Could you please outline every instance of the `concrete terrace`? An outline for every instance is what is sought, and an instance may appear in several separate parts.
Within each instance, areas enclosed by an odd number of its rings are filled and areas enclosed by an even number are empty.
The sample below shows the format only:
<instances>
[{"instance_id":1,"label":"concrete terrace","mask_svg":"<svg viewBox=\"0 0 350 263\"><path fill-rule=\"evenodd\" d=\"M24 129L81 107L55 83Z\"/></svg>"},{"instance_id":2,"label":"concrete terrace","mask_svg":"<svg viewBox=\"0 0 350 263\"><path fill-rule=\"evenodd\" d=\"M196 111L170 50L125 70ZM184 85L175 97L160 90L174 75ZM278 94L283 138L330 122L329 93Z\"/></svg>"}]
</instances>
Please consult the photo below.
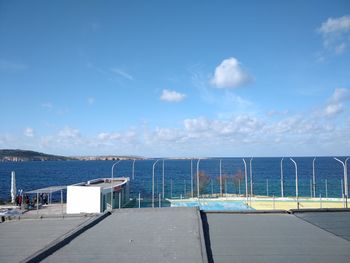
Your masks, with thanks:
<instances>
[{"instance_id":1,"label":"concrete terrace","mask_svg":"<svg viewBox=\"0 0 350 263\"><path fill-rule=\"evenodd\" d=\"M350 209L325 210L285 211L276 212L260 211L230 212L200 211L195 208L145 208L143 209L122 209L96 215L90 215L86 217L76 215L62 218L48 218L42 214L43 219L28 215L20 220L7 221L0 224L0 262L116 262L263 262L349 262L350 254Z\"/></svg>"},{"instance_id":2,"label":"concrete terrace","mask_svg":"<svg viewBox=\"0 0 350 263\"><path fill-rule=\"evenodd\" d=\"M200 216L198 210L194 209L178 208L162 208L160 209L122 209L113 213L94 227L80 235L69 244L48 257L44 262L156 262L205 262L206 256L203 252L204 245L201 240L201 233Z\"/></svg>"},{"instance_id":3,"label":"concrete terrace","mask_svg":"<svg viewBox=\"0 0 350 263\"><path fill-rule=\"evenodd\" d=\"M80 226L84 223L91 219L91 217L86 217L78 216L80 217L58 218L47 218L43 219L29 218L25 219L8 221L0 224L0 262L19 262L30 256L39 250L43 248L52 242Z\"/></svg>"},{"instance_id":4,"label":"concrete terrace","mask_svg":"<svg viewBox=\"0 0 350 263\"><path fill-rule=\"evenodd\" d=\"M203 224L206 237L209 262L267 262L271 263L276 262L282 262L286 263L293 262L349 262L350 254L350 242L338 236L331 232L309 223L301 218L308 218L308 213L294 215L285 213L265 213L257 214L251 213L247 214L229 213L203 213ZM339 221L338 227L343 229L348 232L350 228L346 220L350 220L350 212L319 212L317 216L313 213L313 219L323 221L327 218L332 217L346 219Z\"/></svg>"}]
</instances>

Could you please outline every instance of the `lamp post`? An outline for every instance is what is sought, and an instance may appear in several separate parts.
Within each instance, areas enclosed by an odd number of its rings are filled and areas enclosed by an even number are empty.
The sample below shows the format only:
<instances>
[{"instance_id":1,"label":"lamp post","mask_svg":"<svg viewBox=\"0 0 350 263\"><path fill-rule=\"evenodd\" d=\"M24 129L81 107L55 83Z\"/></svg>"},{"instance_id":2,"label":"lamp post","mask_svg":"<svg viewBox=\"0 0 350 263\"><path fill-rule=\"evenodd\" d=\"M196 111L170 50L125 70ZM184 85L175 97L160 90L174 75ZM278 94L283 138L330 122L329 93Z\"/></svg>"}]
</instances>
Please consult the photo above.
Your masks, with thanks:
<instances>
[{"instance_id":1,"label":"lamp post","mask_svg":"<svg viewBox=\"0 0 350 263\"><path fill-rule=\"evenodd\" d=\"M350 157L346 158L345 162L342 161L337 158L334 157L334 159L341 163L343 165L344 175L344 194L346 202L346 208L348 208L348 204L347 200L348 196L348 185L347 168L347 161L350 159L348 158Z\"/></svg>"},{"instance_id":2,"label":"lamp post","mask_svg":"<svg viewBox=\"0 0 350 263\"><path fill-rule=\"evenodd\" d=\"M163 158L162 167L162 197L164 200L165 196L165 174L164 170L165 172L164 167L164 160Z\"/></svg>"},{"instance_id":3,"label":"lamp post","mask_svg":"<svg viewBox=\"0 0 350 263\"><path fill-rule=\"evenodd\" d=\"M193 199L193 160L191 157L191 170L190 168L191 172L191 196Z\"/></svg>"},{"instance_id":4,"label":"lamp post","mask_svg":"<svg viewBox=\"0 0 350 263\"><path fill-rule=\"evenodd\" d=\"M197 162L197 197L199 201L199 197L200 193L199 190L200 192L199 185L199 164L201 160L202 159L198 159Z\"/></svg>"},{"instance_id":5,"label":"lamp post","mask_svg":"<svg viewBox=\"0 0 350 263\"><path fill-rule=\"evenodd\" d=\"M154 208L154 175L155 167L156 163L160 160L159 159L157 160L153 163L152 172L152 208Z\"/></svg>"},{"instance_id":6,"label":"lamp post","mask_svg":"<svg viewBox=\"0 0 350 263\"><path fill-rule=\"evenodd\" d=\"M220 181L220 194L221 198L223 196L222 177L222 161L220 158L219 167L219 173L220 179L219 177Z\"/></svg>"},{"instance_id":7,"label":"lamp post","mask_svg":"<svg viewBox=\"0 0 350 263\"><path fill-rule=\"evenodd\" d=\"M250 195L253 196L253 187L252 172L252 164L253 156L250 160Z\"/></svg>"},{"instance_id":8,"label":"lamp post","mask_svg":"<svg viewBox=\"0 0 350 263\"><path fill-rule=\"evenodd\" d=\"M111 212L113 209L113 187L114 171L114 167L120 162L122 161L120 160L116 162L112 165L111 172Z\"/></svg>"},{"instance_id":9,"label":"lamp post","mask_svg":"<svg viewBox=\"0 0 350 263\"><path fill-rule=\"evenodd\" d=\"M313 196L315 199L316 195L316 186L315 171L315 164L316 156L313 160L312 164L313 166L312 165L313 169L313 173L312 182Z\"/></svg>"},{"instance_id":10,"label":"lamp post","mask_svg":"<svg viewBox=\"0 0 350 263\"><path fill-rule=\"evenodd\" d=\"M296 194L297 206L299 210L299 206L298 197L299 197L298 192L298 173L297 164L291 157L290 160L294 163L295 167L295 188Z\"/></svg>"},{"instance_id":11,"label":"lamp post","mask_svg":"<svg viewBox=\"0 0 350 263\"><path fill-rule=\"evenodd\" d=\"M134 180L135 168L135 163L136 159L134 159L132 165L132 180Z\"/></svg>"},{"instance_id":12,"label":"lamp post","mask_svg":"<svg viewBox=\"0 0 350 263\"><path fill-rule=\"evenodd\" d=\"M285 158L282 158L280 163L281 179L281 196L283 199L284 195L284 184L283 169L283 159Z\"/></svg>"},{"instance_id":13,"label":"lamp post","mask_svg":"<svg viewBox=\"0 0 350 263\"><path fill-rule=\"evenodd\" d=\"M247 172L247 168L245 159L243 158L244 165L245 169L245 186L246 190L245 193L247 201L248 203L248 185Z\"/></svg>"}]
</instances>

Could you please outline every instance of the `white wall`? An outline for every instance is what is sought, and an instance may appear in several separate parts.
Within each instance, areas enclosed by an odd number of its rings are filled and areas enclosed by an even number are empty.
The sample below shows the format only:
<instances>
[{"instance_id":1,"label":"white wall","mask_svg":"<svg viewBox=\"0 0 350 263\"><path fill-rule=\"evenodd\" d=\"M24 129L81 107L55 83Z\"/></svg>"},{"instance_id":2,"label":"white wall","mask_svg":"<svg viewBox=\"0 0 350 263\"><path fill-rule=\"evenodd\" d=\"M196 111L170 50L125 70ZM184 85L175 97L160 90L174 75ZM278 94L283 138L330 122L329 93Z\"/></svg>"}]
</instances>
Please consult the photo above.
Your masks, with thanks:
<instances>
[{"instance_id":1,"label":"white wall","mask_svg":"<svg viewBox=\"0 0 350 263\"><path fill-rule=\"evenodd\" d=\"M67 186L67 214L80 213L100 213L100 203L101 205L100 196L100 187L73 186Z\"/></svg>"}]
</instances>

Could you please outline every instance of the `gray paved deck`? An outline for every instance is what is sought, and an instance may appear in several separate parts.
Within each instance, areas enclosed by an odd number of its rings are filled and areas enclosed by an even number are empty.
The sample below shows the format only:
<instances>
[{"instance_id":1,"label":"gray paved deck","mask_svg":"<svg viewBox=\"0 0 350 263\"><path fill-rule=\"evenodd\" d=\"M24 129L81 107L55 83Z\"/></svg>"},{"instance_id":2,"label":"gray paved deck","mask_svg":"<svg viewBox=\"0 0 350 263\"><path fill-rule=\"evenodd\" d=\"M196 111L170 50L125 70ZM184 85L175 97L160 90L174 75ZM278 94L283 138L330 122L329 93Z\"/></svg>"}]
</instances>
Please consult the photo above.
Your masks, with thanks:
<instances>
[{"instance_id":1,"label":"gray paved deck","mask_svg":"<svg viewBox=\"0 0 350 263\"><path fill-rule=\"evenodd\" d=\"M89 219L85 217L76 217L72 218L67 218L63 219L61 218L39 219L28 219L16 220L3 223L0 224L0 262L18 262L29 256L38 250L44 247L57 238L68 232Z\"/></svg>"},{"instance_id":2,"label":"gray paved deck","mask_svg":"<svg viewBox=\"0 0 350 263\"><path fill-rule=\"evenodd\" d=\"M350 258L350 242L334 235L296 217L297 216L286 214L239 214L217 213L207 213L204 217L204 227L210 236L209 262L246 262L281 262L285 263L292 262L349 262Z\"/></svg>"},{"instance_id":3,"label":"gray paved deck","mask_svg":"<svg viewBox=\"0 0 350 263\"><path fill-rule=\"evenodd\" d=\"M96 225L92 228L86 231L68 244L44 260L46 262L194 262L206 262L206 257L203 261L200 234L199 216L196 209L192 208L162 208L160 209L124 209L115 212Z\"/></svg>"},{"instance_id":4,"label":"gray paved deck","mask_svg":"<svg viewBox=\"0 0 350 263\"><path fill-rule=\"evenodd\" d=\"M344 212L318 212L311 213L313 212L303 213L295 213L296 216L312 224L332 233L345 239L350 241L350 211Z\"/></svg>"}]
</instances>

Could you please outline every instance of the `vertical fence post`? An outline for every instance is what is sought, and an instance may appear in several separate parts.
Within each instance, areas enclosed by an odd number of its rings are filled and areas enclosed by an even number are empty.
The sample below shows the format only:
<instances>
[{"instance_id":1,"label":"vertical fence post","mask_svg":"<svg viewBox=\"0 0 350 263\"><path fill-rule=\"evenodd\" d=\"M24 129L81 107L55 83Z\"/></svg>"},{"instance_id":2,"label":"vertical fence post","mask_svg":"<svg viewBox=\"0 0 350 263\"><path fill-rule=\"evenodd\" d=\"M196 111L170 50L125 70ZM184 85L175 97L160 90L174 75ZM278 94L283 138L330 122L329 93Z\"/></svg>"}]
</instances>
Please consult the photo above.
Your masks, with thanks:
<instances>
[{"instance_id":1,"label":"vertical fence post","mask_svg":"<svg viewBox=\"0 0 350 263\"><path fill-rule=\"evenodd\" d=\"M328 198L328 183L326 178L325 180L325 188L326 198Z\"/></svg>"},{"instance_id":2,"label":"vertical fence post","mask_svg":"<svg viewBox=\"0 0 350 263\"><path fill-rule=\"evenodd\" d=\"M186 199L186 180L184 178L184 196Z\"/></svg>"},{"instance_id":3,"label":"vertical fence post","mask_svg":"<svg viewBox=\"0 0 350 263\"><path fill-rule=\"evenodd\" d=\"M159 209L161 206L161 194L159 192L159 197L158 195L159 201Z\"/></svg>"},{"instance_id":4,"label":"vertical fence post","mask_svg":"<svg viewBox=\"0 0 350 263\"><path fill-rule=\"evenodd\" d=\"M344 209L345 208L345 204L344 191L343 185L343 181L341 178L341 196L343 204Z\"/></svg>"},{"instance_id":5,"label":"vertical fence post","mask_svg":"<svg viewBox=\"0 0 350 263\"><path fill-rule=\"evenodd\" d=\"M312 165L313 163L313 170L312 183L313 193L313 197L316 198L316 185L315 170L315 164L316 156L313 160Z\"/></svg>"},{"instance_id":6,"label":"vertical fence post","mask_svg":"<svg viewBox=\"0 0 350 263\"><path fill-rule=\"evenodd\" d=\"M252 164L253 156L250 160L250 164L249 168L250 172L250 194L252 197L253 193L253 184L252 169Z\"/></svg>"},{"instance_id":7,"label":"vertical fence post","mask_svg":"<svg viewBox=\"0 0 350 263\"><path fill-rule=\"evenodd\" d=\"M239 178L238 182L239 180L239 195L241 195L241 182Z\"/></svg>"},{"instance_id":8,"label":"vertical fence post","mask_svg":"<svg viewBox=\"0 0 350 263\"><path fill-rule=\"evenodd\" d=\"M269 196L269 181L270 180L266 179L266 195Z\"/></svg>"},{"instance_id":9,"label":"vertical fence post","mask_svg":"<svg viewBox=\"0 0 350 263\"><path fill-rule=\"evenodd\" d=\"M245 171L245 192L246 202L248 205L248 185L247 172L247 168L245 159L243 158L244 165Z\"/></svg>"},{"instance_id":10,"label":"vertical fence post","mask_svg":"<svg viewBox=\"0 0 350 263\"><path fill-rule=\"evenodd\" d=\"M283 169L283 159L285 158L282 158L280 164L281 180L281 196L283 199L284 195L284 184Z\"/></svg>"},{"instance_id":11,"label":"vertical fence post","mask_svg":"<svg viewBox=\"0 0 350 263\"><path fill-rule=\"evenodd\" d=\"M173 197L173 181L171 178L170 187L170 195L172 199Z\"/></svg>"},{"instance_id":12,"label":"vertical fence post","mask_svg":"<svg viewBox=\"0 0 350 263\"><path fill-rule=\"evenodd\" d=\"M193 190L193 161L191 157L191 197L193 198L194 197Z\"/></svg>"},{"instance_id":13,"label":"vertical fence post","mask_svg":"<svg viewBox=\"0 0 350 263\"><path fill-rule=\"evenodd\" d=\"M141 206L141 195L139 191L138 198L138 208L142 207Z\"/></svg>"},{"instance_id":14,"label":"vertical fence post","mask_svg":"<svg viewBox=\"0 0 350 263\"><path fill-rule=\"evenodd\" d=\"M221 198L223 195L223 191L222 187L223 189L222 185L223 187L222 176L222 161L220 158L219 172L220 190L220 194Z\"/></svg>"},{"instance_id":15,"label":"vertical fence post","mask_svg":"<svg viewBox=\"0 0 350 263\"><path fill-rule=\"evenodd\" d=\"M165 173L164 168L165 170L164 165L164 161L163 159L162 168L162 197L164 200L165 196Z\"/></svg>"},{"instance_id":16,"label":"vertical fence post","mask_svg":"<svg viewBox=\"0 0 350 263\"><path fill-rule=\"evenodd\" d=\"M61 203L62 214L63 216L64 212L63 209L64 211L63 206L63 191L61 188Z\"/></svg>"},{"instance_id":17,"label":"vertical fence post","mask_svg":"<svg viewBox=\"0 0 350 263\"><path fill-rule=\"evenodd\" d=\"M310 197L312 198L313 197L312 190L312 179L310 179Z\"/></svg>"}]
</instances>

